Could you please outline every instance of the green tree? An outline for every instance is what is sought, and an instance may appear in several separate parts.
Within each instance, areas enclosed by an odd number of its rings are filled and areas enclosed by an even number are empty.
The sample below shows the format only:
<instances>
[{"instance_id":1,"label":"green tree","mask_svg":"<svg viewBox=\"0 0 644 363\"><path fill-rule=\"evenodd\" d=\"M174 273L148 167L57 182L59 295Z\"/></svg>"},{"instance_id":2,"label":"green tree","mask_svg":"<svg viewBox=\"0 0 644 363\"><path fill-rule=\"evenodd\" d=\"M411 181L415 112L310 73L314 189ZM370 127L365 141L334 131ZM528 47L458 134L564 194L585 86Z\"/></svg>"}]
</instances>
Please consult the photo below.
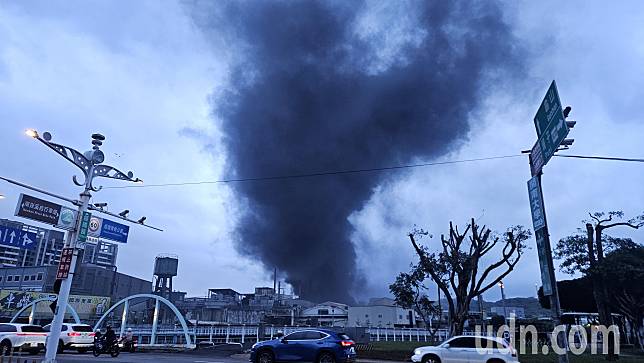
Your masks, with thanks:
<instances>
[{"instance_id":1,"label":"green tree","mask_svg":"<svg viewBox=\"0 0 644 363\"><path fill-rule=\"evenodd\" d=\"M396 285L408 291L398 294L405 295L414 294L408 290L417 284L421 284L427 279L431 279L442 293L447 301L450 320L450 335L456 335L461 334L469 313L469 308L472 300L495 286L513 270L523 254L525 247L525 241L531 236L531 232L520 226L509 227L502 235L493 234L489 228L477 226L473 218L462 234L451 222L448 238L441 234L439 252L431 252L428 247L420 245L418 239L430 235L423 230L416 229L407 235L419 259L417 269L421 272L409 274L413 282L406 287L402 284ZM482 261L485 257L486 261L484 267ZM398 275L403 280L408 277Z\"/></svg>"},{"instance_id":2,"label":"green tree","mask_svg":"<svg viewBox=\"0 0 644 363\"><path fill-rule=\"evenodd\" d=\"M635 217L624 221L624 213L620 211L612 211L610 212L601 212L589 213L590 220L585 221L586 231L585 239L581 233L560 240L555 249L554 257L563 261L562 268L564 272L573 273L579 270L591 279L593 287L593 292L601 325L608 326L613 324L611 310L612 301L603 266L605 266L604 259L605 254L614 251L633 247L634 243L630 240L624 239L605 238L603 234L605 230L616 227L623 226L637 229L644 225L644 214ZM609 339L607 360L616 360L614 341Z\"/></svg>"},{"instance_id":3,"label":"green tree","mask_svg":"<svg viewBox=\"0 0 644 363\"><path fill-rule=\"evenodd\" d=\"M394 296L397 304L407 309L413 309L421 318L433 339L435 334L441 325L442 309L440 303L440 294L437 303L431 300L427 294L428 289L423 283L426 276L420 265L414 265L409 273L400 273L394 282L388 287ZM431 321L435 321L434 325Z\"/></svg>"}]
</instances>

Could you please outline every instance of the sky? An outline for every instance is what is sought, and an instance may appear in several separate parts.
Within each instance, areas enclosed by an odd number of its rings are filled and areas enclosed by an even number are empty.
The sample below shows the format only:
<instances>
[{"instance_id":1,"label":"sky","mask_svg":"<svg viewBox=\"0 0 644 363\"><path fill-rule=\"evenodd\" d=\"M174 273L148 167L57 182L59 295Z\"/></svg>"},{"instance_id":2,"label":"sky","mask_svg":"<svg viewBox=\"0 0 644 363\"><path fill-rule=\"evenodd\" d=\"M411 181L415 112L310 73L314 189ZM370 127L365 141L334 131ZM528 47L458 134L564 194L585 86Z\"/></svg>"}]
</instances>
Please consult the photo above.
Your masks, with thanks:
<instances>
[{"instance_id":1,"label":"sky","mask_svg":"<svg viewBox=\"0 0 644 363\"><path fill-rule=\"evenodd\" d=\"M105 188L93 195L93 202L108 202L110 212L129 209L133 218L146 215L148 224L163 228L164 232L133 226L128 243L119 247L118 270L151 280L154 257L162 253L179 256L179 274L173 286L195 296L205 295L208 288L230 287L248 293L256 286L272 286L272 266L247 248L250 241L243 238L248 214L261 199L251 189L231 183L160 187L150 185L263 175L271 169L252 169L232 146L231 135L243 136L244 121L234 112L220 112L232 100L238 107L248 94L238 83L262 80L265 62L255 50L269 37L240 39L237 17L213 27L213 19L226 13L220 3L137 1L87 2L9 1L0 3L0 155L0 175L74 198L80 191L71 180L75 167L23 133L28 128L51 132L55 141L84 151L90 148L90 135L96 131L105 135L106 163L144 179L144 188L107 188L127 185L114 180L100 180ZM556 80L563 105L572 105L571 119L579 121L568 137L576 139L568 154L631 157L644 157L641 101L644 97L644 6L637 1L609 4L599 1L545 2L511 1L497 3L501 13L494 21L507 24L520 67L484 80L472 108L462 114L465 132L444 146L427 134L428 147L440 151L407 156L405 161L443 161L518 154L537 140L532 120L550 82ZM365 192L337 222L347 225L349 249L355 252L355 269L362 282L348 293L357 299L388 295L388 284L415 259L406 234L415 226L429 230L435 237L421 241L434 248L441 233L447 233L450 221L463 226L472 218L500 233L511 225L531 225L526 183L531 176L526 156L503 159L387 172L359 187ZM643 164L553 158L545 168L542 185L552 242L575 232L589 211L623 210L628 217L644 212ZM415 2L395 2L366 2L348 22L355 37L365 44L373 56L360 72L375 77L413 62L408 49L416 49L429 34L415 25ZM537 253L532 247L505 282L507 296L534 296L539 277ZM1 183L0 218L12 218L17 198L23 189ZM643 242L644 232L620 229L610 233ZM483 298L497 301L501 292L490 290ZM392 162L388 159L374 159L366 167ZM329 169L329 165L309 165L307 171ZM442 30L457 38L459 28ZM250 70L239 78L239 67ZM242 12L238 19L255 19ZM355 11L339 7L338 13ZM494 58L495 44L487 56ZM241 9L253 2L239 2ZM345 65L345 72L358 72ZM558 271L558 278L570 277Z\"/></svg>"}]
</instances>

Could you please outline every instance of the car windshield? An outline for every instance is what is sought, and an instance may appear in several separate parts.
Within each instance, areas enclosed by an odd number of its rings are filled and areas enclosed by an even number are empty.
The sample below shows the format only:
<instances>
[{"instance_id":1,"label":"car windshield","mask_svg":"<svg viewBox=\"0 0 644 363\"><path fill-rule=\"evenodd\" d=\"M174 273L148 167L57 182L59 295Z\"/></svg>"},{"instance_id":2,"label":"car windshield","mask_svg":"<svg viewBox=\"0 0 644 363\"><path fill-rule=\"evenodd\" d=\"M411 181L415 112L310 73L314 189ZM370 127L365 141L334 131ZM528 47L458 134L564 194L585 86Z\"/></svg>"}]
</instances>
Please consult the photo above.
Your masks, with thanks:
<instances>
[{"instance_id":1,"label":"car windshield","mask_svg":"<svg viewBox=\"0 0 644 363\"><path fill-rule=\"evenodd\" d=\"M78 332L91 332L93 331L91 327L87 325L75 325L71 328L75 331Z\"/></svg>"},{"instance_id":2,"label":"car windshield","mask_svg":"<svg viewBox=\"0 0 644 363\"><path fill-rule=\"evenodd\" d=\"M351 339L347 334L343 333L339 333L338 336L340 339L347 340L351 340Z\"/></svg>"},{"instance_id":3,"label":"car windshield","mask_svg":"<svg viewBox=\"0 0 644 363\"><path fill-rule=\"evenodd\" d=\"M22 332L45 332L43 328L39 326L33 325L29 325L25 326L22 326L21 329Z\"/></svg>"}]
</instances>

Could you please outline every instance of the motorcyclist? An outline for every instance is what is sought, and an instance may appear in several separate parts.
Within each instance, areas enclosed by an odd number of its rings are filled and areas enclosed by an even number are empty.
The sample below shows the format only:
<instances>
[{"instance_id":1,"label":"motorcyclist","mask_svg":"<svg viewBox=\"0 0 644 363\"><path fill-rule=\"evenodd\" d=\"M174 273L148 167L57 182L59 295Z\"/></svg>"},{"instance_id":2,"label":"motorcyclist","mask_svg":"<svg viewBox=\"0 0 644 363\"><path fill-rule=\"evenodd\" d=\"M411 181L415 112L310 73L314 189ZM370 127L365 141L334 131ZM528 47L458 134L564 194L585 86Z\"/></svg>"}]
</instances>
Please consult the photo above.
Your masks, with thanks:
<instances>
[{"instance_id":1,"label":"motorcyclist","mask_svg":"<svg viewBox=\"0 0 644 363\"><path fill-rule=\"evenodd\" d=\"M105 338L105 342L107 347L111 347L116 341L116 335L114 331L110 325L107 325L106 327Z\"/></svg>"},{"instance_id":2,"label":"motorcyclist","mask_svg":"<svg viewBox=\"0 0 644 363\"><path fill-rule=\"evenodd\" d=\"M128 328L126 332L125 336L122 337L122 341L124 349L131 352L134 352L134 344L133 333L132 328Z\"/></svg>"},{"instance_id":3,"label":"motorcyclist","mask_svg":"<svg viewBox=\"0 0 644 363\"><path fill-rule=\"evenodd\" d=\"M124 340L126 342L132 342L133 338L133 332L132 328L128 328L125 335Z\"/></svg>"}]
</instances>

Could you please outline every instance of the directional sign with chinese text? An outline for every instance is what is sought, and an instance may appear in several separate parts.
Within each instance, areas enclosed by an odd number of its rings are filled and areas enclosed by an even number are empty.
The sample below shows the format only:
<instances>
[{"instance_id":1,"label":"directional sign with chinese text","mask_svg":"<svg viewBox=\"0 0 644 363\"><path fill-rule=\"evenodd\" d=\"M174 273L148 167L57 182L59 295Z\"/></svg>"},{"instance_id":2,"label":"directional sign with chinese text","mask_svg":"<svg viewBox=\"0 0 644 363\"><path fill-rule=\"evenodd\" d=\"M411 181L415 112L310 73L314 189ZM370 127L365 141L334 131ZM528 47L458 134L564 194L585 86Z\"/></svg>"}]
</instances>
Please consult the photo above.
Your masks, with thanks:
<instances>
[{"instance_id":1,"label":"directional sign with chinese text","mask_svg":"<svg viewBox=\"0 0 644 363\"><path fill-rule=\"evenodd\" d=\"M82 217L79 231L78 236L78 238L77 238L79 242L84 242L87 240L88 230L90 225L91 213L84 211L82 215Z\"/></svg>"},{"instance_id":2,"label":"directional sign with chinese text","mask_svg":"<svg viewBox=\"0 0 644 363\"><path fill-rule=\"evenodd\" d=\"M53 225L57 224L60 215L61 205L28 195L22 194L21 193L17 206L15 215Z\"/></svg>"},{"instance_id":3,"label":"directional sign with chinese text","mask_svg":"<svg viewBox=\"0 0 644 363\"><path fill-rule=\"evenodd\" d=\"M531 210L533 225L535 231L544 227L545 227L545 219L543 203L540 191L538 178L539 177L535 176L528 181L528 187Z\"/></svg>"},{"instance_id":4,"label":"directional sign with chinese text","mask_svg":"<svg viewBox=\"0 0 644 363\"><path fill-rule=\"evenodd\" d=\"M562 108L555 81L553 80L535 116L534 121L538 137L538 143L542 160L539 160L541 166L545 165L555 153L557 149L569 133L569 129L565 121ZM533 153L538 153L536 145L533 149ZM534 174L534 169L541 170L541 167L537 168L533 167L533 176Z\"/></svg>"},{"instance_id":5,"label":"directional sign with chinese text","mask_svg":"<svg viewBox=\"0 0 644 363\"><path fill-rule=\"evenodd\" d=\"M550 281L549 272L553 267L551 265L548 256L550 246L547 245L545 238L546 228L542 228L535 231L535 235L540 266L541 277L543 289L544 296L548 296L553 294L552 285Z\"/></svg>"},{"instance_id":6,"label":"directional sign with chinese text","mask_svg":"<svg viewBox=\"0 0 644 363\"><path fill-rule=\"evenodd\" d=\"M21 194L16 208L15 215L25 218L48 224L55 226L55 227L67 230L72 230L75 228L76 216L76 212L72 209L52 202L28 195Z\"/></svg>"},{"instance_id":7,"label":"directional sign with chinese text","mask_svg":"<svg viewBox=\"0 0 644 363\"><path fill-rule=\"evenodd\" d=\"M24 231L22 230L4 226L0 226L0 245L16 247L31 250L35 249L38 244L37 241L37 237L36 233Z\"/></svg>"},{"instance_id":8,"label":"directional sign with chinese text","mask_svg":"<svg viewBox=\"0 0 644 363\"><path fill-rule=\"evenodd\" d=\"M100 237L114 241L123 243L127 243L128 236L129 232L129 226L118 223L107 219L103 219L101 228Z\"/></svg>"}]
</instances>

